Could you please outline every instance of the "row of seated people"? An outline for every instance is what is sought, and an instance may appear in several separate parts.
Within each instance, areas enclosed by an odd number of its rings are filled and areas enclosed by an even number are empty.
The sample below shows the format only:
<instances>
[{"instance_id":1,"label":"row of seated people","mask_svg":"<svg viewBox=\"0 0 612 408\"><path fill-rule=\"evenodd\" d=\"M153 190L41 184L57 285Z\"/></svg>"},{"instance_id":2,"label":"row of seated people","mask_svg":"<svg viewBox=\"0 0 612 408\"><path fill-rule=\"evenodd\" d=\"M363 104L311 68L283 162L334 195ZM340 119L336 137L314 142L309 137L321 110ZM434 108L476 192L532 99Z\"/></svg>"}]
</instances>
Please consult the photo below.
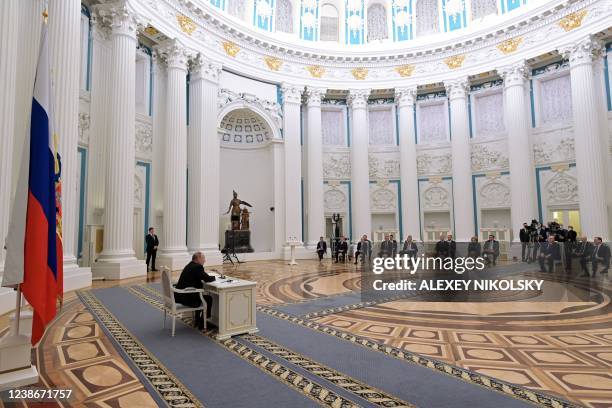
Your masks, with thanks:
<instances>
[{"instance_id":1,"label":"row of seated people","mask_svg":"<svg viewBox=\"0 0 612 408\"><path fill-rule=\"evenodd\" d=\"M549 235L545 242L540 242L533 246L533 258L538 260L541 272L553 272L556 264L565 264L566 271L571 271L573 260L577 258L582 272L581 277L595 277L598 272L606 275L610 266L611 252L610 247L604 243L602 237L594 237L593 242L589 242L587 237L581 237L578 242L557 242L555 235ZM591 275L588 268L589 263L591 267Z\"/></svg>"}]
</instances>

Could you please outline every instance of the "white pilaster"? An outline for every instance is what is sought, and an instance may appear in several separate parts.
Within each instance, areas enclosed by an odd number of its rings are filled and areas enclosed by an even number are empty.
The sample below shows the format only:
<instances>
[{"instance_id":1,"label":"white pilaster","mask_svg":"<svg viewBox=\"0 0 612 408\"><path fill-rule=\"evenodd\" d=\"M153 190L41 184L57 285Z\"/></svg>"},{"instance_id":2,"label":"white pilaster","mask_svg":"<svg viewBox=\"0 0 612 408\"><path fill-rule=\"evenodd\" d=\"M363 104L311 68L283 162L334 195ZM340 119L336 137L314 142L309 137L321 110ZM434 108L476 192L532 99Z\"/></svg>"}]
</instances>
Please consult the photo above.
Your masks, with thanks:
<instances>
[{"instance_id":1,"label":"white pilaster","mask_svg":"<svg viewBox=\"0 0 612 408\"><path fill-rule=\"evenodd\" d=\"M217 129L218 93L218 83L221 67L219 63L206 60L201 53L193 62L191 68L190 93L190 116L188 150L189 191L188 197L189 220L187 244L190 252L200 251L205 252L208 265L215 265L222 264L222 255L219 249L219 215L220 147Z\"/></svg>"},{"instance_id":2,"label":"white pilaster","mask_svg":"<svg viewBox=\"0 0 612 408\"><path fill-rule=\"evenodd\" d=\"M91 286L91 272L89 268L79 268L75 254L79 208L77 192L79 96L81 0L49 0L49 33L51 64L51 78L53 85L52 99L53 107L53 122L54 130L58 136L59 149L62 160L61 178L62 182L62 240L64 269L64 291Z\"/></svg>"},{"instance_id":3,"label":"white pilaster","mask_svg":"<svg viewBox=\"0 0 612 408\"><path fill-rule=\"evenodd\" d=\"M598 93L595 88L595 79L593 69L593 61L601 52L601 44L590 36L560 50L561 54L570 59L570 70L574 133L576 141L575 149L580 215L582 233L590 238L600 236L606 242L609 238L609 221L607 207L606 182L606 167L602 152L605 146L600 135L601 123Z\"/></svg>"},{"instance_id":4,"label":"white pilaster","mask_svg":"<svg viewBox=\"0 0 612 408\"><path fill-rule=\"evenodd\" d=\"M511 190L511 219L513 235L513 242L520 242L519 232L525 222L529 223L533 219L538 219L536 199L536 190L533 154L530 136L531 124L528 110L530 105L526 93L526 79L530 68L523 61L517 64L497 69L504 82L504 113L505 125L508 135L508 150Z\"/></svg>"},{"instance_id":5,"label":"white pilaster","mask_svg":"<svg viewBox=\"0 0 612 408\"><path fill-rule=\"evenodd\" d=\"M357 242L363 234L367 234L370 240L372 237L370 198L368 155L369 139L367 117L367 103L370 92L369 89L349 90L348 101L351 111L351 146L350 151L351 171L352 233L351 240Z\"/></svg>"},{"instance_id":6,"label":"white pilaster","mask_svg":"<svg viewBox=\"0 0 612 408\"><path fill-rule=\"evenodd\" d=\"M146 264L141 260L136 259L133 248L133 232L135 145L135 86L136 18L124 3L112 3L94 7L96 18L109 25L111 30L111 60L108 129L108 137L106 154L104 234L103 251L92 269L94 276L110 279L121 279L136 276L146 275Z\"/></svg>"},{"instance_id":7,"label":"white pilaster","mask_svg":"<svg viewBox=\"0 0 612 408\"><path fill-rule=\"evenodd\" d=\"M302 200L301 185L302 181L301 168L301 128L300 124L301 118L300 112L301 98L304 87L294 84L282 83L283 101L283 125L284 147L285 169L285 234L284 241L286 242L291 238L301 242L302 238ZM284 251L284 258L288 254L285 246Z\"/></svg>"},{"instance_id":8,"label":"white pilaster","mask_svg":"<svg viewBox=\"0 0 612 408\"><path fill-rule=\"evenodd\" d=\"M153 145L153 158L151 188L151 210L149 224L155 228L161 243L164 239L163 222L164 188L164 172L165 164L164 160L165 150L166 95L167 74L165 64L158 52L154 49L153 56Z\"/></svg>"},{"instance_id":9,"label":"white pilaster","mask_svg":"<svg viewBox=\"0 0 612 408\"><path fill-rule=\"evenodd\" d=\"M315 247L320 237L325 235L325 226L323 192L323 169L321 121L321 98L325 95L326 89L322 88L307 87L305 94L307 98L307 129L306 146L307 168L308 173L306 178L307 212L307 244Z\"/></svg>"},{"instance_id":10,"label":"white pilaster","mask_svg":"<svg viewBox=\"0 0 612 408\"><path fill-rule=\"evenodd\" d=\"M4 192L0 196L0 280L3 275L5 255L4 244L7 236L10 217L12 172L14 164L13 157L13 151L15 128L15 104L17 69L18 5L18 0L8 0L0 3L0 96L0 134L3 135L0 145L0 191ZM25 93L25 89L19 90Z\"/></svg>"},{"instance_id":11,"label":"white pilaster","mask_svg":"<svg viewBox=\"0 0 612 408\"><path fill-rule=\"evenodd\" d=\"M395 88L395 99L397 106L400 158L400 171L402 228L403 234L401 241L405 240L408 235L412 235L413 239L417 241L421 240L419 205L418 188L417 157L415 137L414 115L413 110L417 91L416 86L408 88Z\"/></svg>"},{"instance_id":12,"label":"white pilaster","mask_svg":"<svg viewBox=\"0 0 612 408\"><path fill-rule=\"evenodd\" d=\"M470 86L466 77L445 82L450 105L450 116L451 138L453 187L454 231L456 241L469 242L471 237L475 234L474 215L474 208L472 191L471 152L469 130L469 121L467 105L467 92Z\"/></svg>"},{"instance_id":13,"label":"white pilaster","mask_svg":"<svg viewBox=\"0 0 612 408\"><path fill-rule=\"evenodd\" d=\"M161 244L161 251L158 264L174 270L183 268L190 259L186 244L186 232L187 216L186 211L187 181L187 133L186 110L186 84L188 53L185 47L176 40L171 40L157 48L167 62L167 86L164 158L165 163L164 172L163 240Z\"/></svg>"}]
</instances>

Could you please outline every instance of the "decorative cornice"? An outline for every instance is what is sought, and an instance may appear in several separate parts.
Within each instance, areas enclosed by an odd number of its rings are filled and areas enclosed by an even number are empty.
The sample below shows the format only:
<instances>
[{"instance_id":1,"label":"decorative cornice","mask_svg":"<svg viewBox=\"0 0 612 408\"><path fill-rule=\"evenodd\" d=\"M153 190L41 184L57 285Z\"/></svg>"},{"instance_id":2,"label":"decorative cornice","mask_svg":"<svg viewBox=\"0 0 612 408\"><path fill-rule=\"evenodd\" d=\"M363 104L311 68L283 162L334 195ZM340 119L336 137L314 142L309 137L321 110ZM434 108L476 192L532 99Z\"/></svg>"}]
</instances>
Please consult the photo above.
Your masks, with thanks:
<instances>
[{"instance_id":1,"label":"decorative cornice","mask_svg":"<svg viewBox=\"0 0 612 408\"><path fill-rule=\"evenodd\" d=\"M180 13L176 15L177 22L181 30L182 31L188 35L191 36L193 32L197 29L197 26L192 19Z\"/></svg>"},{"instance_id":2,"label":"decorative cornice","mask_svg":"<svg viewBox=\"0 0 612 408\"><path fill-rule=\"evenodd\" d=\"M190 71L192 75L191 80L192 82L201 79L217 84L219 80L219 76L222 70L222 64L214 61L209 60L200 53L190 61Z\"/></svg>"},{"instance_id":3,"label":"decorative cornice","mask_svg":"<svg viewBox=\"0 0 612 408\"><path fill-rule=\"evenodd\" d=\"M529 68L525 61L520 61L520 62L510 65L498 68L497 67L497 71L501 78L503 79L505 88L508 88L514 86L519 86L524 87L525 81L529 74Z\"/></svg>"},{"instance_id":4,"label":"decorative cornice","mask_svg":"<svg viewBox=\"0 0 612 408\"><path fill-rule=\"evenodd\" d=\"M592 36L590 35L574 43L568 45L559 49L559 53L569 60L570 64L570 69L583 64L590 64L601 55L603 48L601 43Z\"/></svg>"},{"instance_id":5,"label":"decorative cornice","mask_svg":"<svg viewBox=\"0 0 612 408\"><path fill-rule=\"evenodd\" d=\"M240 47L234 43L230 41L224 41L222 44L226 54L231 57L235 57L238 53L240 51Z\"/></svg>"},{"instance_id":6,"label":"decorative cornice","mask_svg":"<svg viewBox=\"0 0 612 408\"><path fill-rule=\"evenodd\" d=\"M417 87L415 86L413 87L395 88L395 101L399 107L408 106L413 106L416 100L417 91Z\"/></svg>"},{"instance_id":7,"label":"decorative cornice","mask_svg":"<svg viewBox=\"0 0 612 408\"><path fill-rule=\"evenodd\" d=\"M309 107L314 106L321 106L321 100L325 95L327 91L327 88L311 87L307 87L304 93Z\"/></svg>"},{"instance_id":8,"label":"decorative cornice","mask_svg":"<svg viewBox=\"0 0 612 408\"><path fill-rule=\"evenodd\" d=\"M304 90L304 85L299 85L287 83L282 83L281 88L284 104L301 104L301 100L302 94Z\"/></svg>"},{"instance_id":9,"label":"decorative cornice","mask_svg":"<svg viewBox=\"0 0 612 408\"><path fill-rule=\"evenodd\" d=\"M395 68L395 71L402 77L409 77L413 74L415 67L415 66L410 64L406 64Z\"/></svg>"},{"instance_id":10,"label":"decorative cornice","mask_svg":"<svg viewBox=\"0 0 612 408\"><path fill-rule=\"evenodd\" d=\"M278 71L284 62L280 59L275 57L269 56L267 56L263 58L268 68L273 71Z\"/></svg>"},{"instance_id":11,"label":"decorative cornice","mask_svg":"<svg viewBox=\"0 0 612 408\"><path fill-rule=\"evenodd\" d=\"M455 55L444 59L444 62L448 67L450 70L460 68L463 64L467 56L463 55Z\"/></svg>"},{"instance_id":12,"label":"decorative cornice","mask_svg":"<svg viewBox=\"0 0 612 408\"><path fill-rule=\"evenodd\" d=\"M351 73L356 80L365 80L368 74L368 69L364 68L355 68L351 70Z\"/></svg>"},{"instance_id":13,"label":"decorative cornice","mask_svg":"<svg viewBox=\"0 0 612 408\"><path fill-rule=\"evenodd\" d=\"M445 81L444 84L449 100L452 100L460 98L466 98L469 90L469 82L467 77L461 77L461 78Z\"/></svg>"},{"instance_id":14,"label":"decorative cornice","mask_svg":"<svg viewBox=\"0 0 612 408\"><path fill-rule=\"evenodd\" d=\"M367 103L371 90L369 89L351 89L347 98L347 102L351 109L355 110L356 109L364 109L367 107Z\"/></svg>"},{"instance_id":15,"label":"decorative cornice","mask_svg":"<svg viewBox=\"0 0 612 408\"><path fill-rule=\"evenodd\" d=\"M322 78L325 73L325 69L322 67L318 65L312 65L305 68L311 75L314 78Z\"/></svg>"}]
</instances>

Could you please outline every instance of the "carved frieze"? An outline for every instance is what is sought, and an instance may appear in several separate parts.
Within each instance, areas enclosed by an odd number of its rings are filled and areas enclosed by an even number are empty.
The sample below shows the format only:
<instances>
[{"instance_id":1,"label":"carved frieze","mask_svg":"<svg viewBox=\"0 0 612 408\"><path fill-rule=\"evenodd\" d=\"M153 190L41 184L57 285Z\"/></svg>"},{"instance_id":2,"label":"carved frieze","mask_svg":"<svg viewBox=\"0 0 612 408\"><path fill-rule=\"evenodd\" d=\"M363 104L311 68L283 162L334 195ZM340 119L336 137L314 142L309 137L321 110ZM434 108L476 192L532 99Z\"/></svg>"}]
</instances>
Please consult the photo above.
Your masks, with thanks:
<instances>
[{"instance_id":1,"label":"carved frieze","mask_svg":"<svg viewBox=\"0 0 612 408\"><path fill-rule=\"evenodd\" d=\"M575 160L574 149L574 140L572 136L559 137L555 137L554 133L548 133L546 138L542 137L543 140L534 143L533 148L535 163L539 165L558 162L567 162Z\"/></svg>"},{"instance_id":2,"label":"carved frieze","mask_svg":"<svg viewBox=\"0 0 612 408\"><path fill-rule=\"evenodd\" d=\"M136 122L135 143L136 154L140 156L147 156L152 154L152 126L150 122L137 120Z\"/></svg>"},{"instance_id":3,"label":"carved frieze","mask_svg":"<svg viewBox=\"0 0 612 408\"><path fill-rule=\"evenodd\" d=\"M480 143L472 145L471 154L471 163L472 171L485 171L507 169L509 165L509 161L505 151L505 142L496 142L494 143Z\"/></svg>"},{"instance_id":4,"label":"carved frieze","mask_svg":"<svg viewBox=\"0 0 612 408\"><path fill-rule=\"evenodd\" d=\"M370 153L368 157L369 173L370 179L384 179L399 178L400 166L399 158L398 158L387 153Z\"/></svg>"},{"instance_id":5,"label":"carved frieze","mask_svg":"<svg viewBox=\"0 0 612 408\"><path fill-rule=\"evenodd\" d=\"M79 143L86 146L89 144L89 139L90 117L88 113L84 112L79 112L79 128L78 126L79 134Z\"/></svg>"},{"instance_id":6,"label":"carved frieze","mask_svg":"<svg viewBox=\"0 0 612 408\"><path fill-rule=\"evenodd\" d=\"M348 153L343 153L338 152L334 153L324 153L323 162L323 168L324 178L329 179L350 179L351 175L351 167L350 158Z\"/></svg>"},{"instance_id":7,"label":"carved frieze","mask_svg":"<svg viewBox=\"0 0 612 408\"><path fill-rule=\"evenodd\" d=\"M509 187L499 179L495 178L482 185L479 191L479 203L481 208L491 208L510 207L511 197Z\"/></svg>"},{"instance_id":8,"label":"carved frieze","mask_svg":"<svg viewBox=\"0 0 612 408\"><path fill-rule=\"evenodd\" d=\"M346 195L340 189L336 188L331 188L324 193L324 207L326 212L341 212L345 211L346 205Z\"/></svg>"},{"instance_id":9,"label":"carved frieze","mask_svg":"<svg viewBox=\"0 0 612 408\"><path fill-rule=\"evenodd\" d=\"M446 174L452 172L452 156L449 150L440 152L440 151L429 151L419 152L417 156L417 171L419 175L427 175Z\"/></svg>"},{"instance_id":10,"label":"carved frieze","mask_svg":"<svg viewBox=\"0 0 612 408\"><path fill-rule=\"evenodd\" d=\"M548 196L548 205L574 204L578 204L578 186L576 178L570 175L565 171L557 171L555 175L546 183L546 192Z\"/></svg>"},{"instance_id":11,"label":"carved frieze","mask_svg":"<svg viewBox=\"0 0 612 408\"><path fill-rule=\"evenodd\" d=\"M372 210L392 210L396 208L396 204L397 200L396 194L388 187L381 187L371 192L371 206Z\"/></svg>"}]
</instances>

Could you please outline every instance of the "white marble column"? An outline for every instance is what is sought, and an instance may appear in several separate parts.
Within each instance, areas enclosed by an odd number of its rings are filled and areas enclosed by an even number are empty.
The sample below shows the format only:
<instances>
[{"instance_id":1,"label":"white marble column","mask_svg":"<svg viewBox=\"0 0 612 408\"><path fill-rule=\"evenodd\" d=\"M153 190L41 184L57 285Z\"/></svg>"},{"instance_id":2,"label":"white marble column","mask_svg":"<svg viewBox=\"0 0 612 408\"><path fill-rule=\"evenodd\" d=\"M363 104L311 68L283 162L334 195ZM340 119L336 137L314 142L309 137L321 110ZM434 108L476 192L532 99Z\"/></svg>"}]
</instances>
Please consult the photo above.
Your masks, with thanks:
<instances>
[{"instance_id":1,"label":"white marble column","mask_svg":"<svg viewBox=\"0 0 612 408\"><path fill-rule=\"evenodd\" d=\"M408 88L395 88L395 99L397 106L399 140L400 158L400 180L402 209L401 207L403 236L401 237L401 241L405 240L408 235L412 235L413 239L417 241L421 240L418 188L417 156L415 136L414 111L414 107L417 91L416 86Z\"/></svg>"},{"instance_id":2,"label":"white marble column","mask_svg":"<svg viewBox=\"0 0 612 408\"><path fill-rule=\"evenodd\" d=\"M80 0L49 0L49 37L51 64L51 78L53 85L52 97L54 130L58 136L59 149L62 160L61 176L62 180L62 240L64 268L64 290L72 290L91 285L91 272L89 268L79 268L77 264L76 247L79 206L77 191L78 153L78 139L80 66L81 4Z\"/></svg>"},{"instance_id":3,"label":"white marble column","mask_svg":"<svg viewBox=\"0 0 612 408\"><path fill-rule=\"evenodd\" d=\"M372 232L370 202L370 198L368 154L369 142L367 115L367 103L370 92L370 89L354 89L349 92L347 101L350 107L351 117L350 127L351 129L351 145L350 150L351 172L352 234L351 241L357 242L363 234L367 234L369 239L372 239Z\"/></svg>"},{"instance_id":4,"label":"white marble column","mask_svg":"<svg viewBox=\"0 0 612 408\"><path fill-rule=\"evenodd\" d=\"M165 131L164 160L165 164L164 175L163 239L160 243L161 250L158 265L166 266L173 270L182 269L191 258L187 251L186 241L187 209L187 133L186 110L186 82L188 58L189 56L186 48L176 40L171 40L159 46L158 50L166 61L167 67L166 123Z\"/></svg>"},{"instance_id":5,"label":"white marble column","mask_svg":"<svg viewBox=\"0 0 612 408\"><path fill-rule=\"evenodd\" d=\"M93 276L111 279L121 279L146 274L146 264L141 260L136 259L133 248L134 177L135 159L135 86L136 19L132 12L121 2L93 7L97 18L111 27L111 55L109 108L106 159L104 210L104 237L102 253L92 268Z\"/></svg>"},{"instance_id":6,"label":"white marble column","mask_svg":"<svg viewBox=\"0 0 612 408\"><path fill-rule=\"evenodd\" d=\"M321 121L321 99L325 94L326 88L307 87L305 92L307 99L307 128L306 142L307 173L306 182L307 210L307 245L315 247L321 236L325 236L325 222L323 192L323 151Z\"/></svg>"},{"instance_id":7,"label":"white marble column","mask_svg":"<svg viewBox=\"0 0 612 408\"><path fill-rule=\"evenodd\" d=\"M285 241L291 240L302 241L302 222L301 163L301 147L300 143L301 135L301 116L300 112L301 98L304 87L299 85L284 83L282 85L283 101L283 127L285 170ZM285 249L284 257L286 258L288 254Z\"/></svg>"},{"instance_id":8,"label":"white marble column","mask_svg":"<svg viewBox=\"0 0 612 408\"><path fill-rule=\"evenodd\" d=\"M189 190L188 199L189 222L187 244L190 252L200 251L204 252L209 265L215 265L222 264L222 256L219 250L219 200L220 178L220 147L217 129L218 93L218 84L221 64L207 60L201 53L197 58L192 61L189 98L190 98L189 148L188 155Z\"/></svg>"},{"instance_id":9,"label":"white marble column","mask_svg":"<svg viewBox=\"0 0 612 408\"><path fill-rule=\"evenodd\" d=\"M0 280L4 270L5 251L4 246L10 220L11 202L11 188L13 169L16 162L13 158L13 152L15 125L15 103L17 68L18 14L19 0L6 0L0 3L0 96L0 134L3 135L0 145L0 191L3 191L0 195Z\"/></svg>"},{"instance_id":10,"label":"white marble column","mask_svg":"<svg viewBox=\"0 0 612 408\"><path fill-rule=\"evenodd\" d=\"M606 167L602 152L605 146L600 135L601 124L598 92L595 88L595 80L593 68L594 59L601 53L601 44L590 36L560 50L561 54L570 59L570 68L574 133L576 139L575 151L581 227L582 233L591 239L595 236L601 236L605 242L609 240L609 221L607 207L606 182Z\"/></svg>"},{"instance_id":11,"label":"white marble column","mask_svg":"<svg viewBox=\"0 0 612 408\"><path fill-rule=\"evenodd\" d=\"M508 136L508 151L511 189L511 220L513 235L513 242L520 242L519 232L525 222L529 223L533 219L538 219L533 152L530 137L531 129L529 108L530 104L526 92L527 76L530 68L523 61L517 64L496 69L504 81L504 110L505 126Z\"/></svg>"},{"instance_id":12,"label":"white marble column","mask_svg":"<svg viewBox=\"0 0 612 408\"><path fill-rule=\"evenodd\" d=\"M475 232L473 194L471 164L471 153L469 129L469 119L467 105L467 92L470 86L467 78L453 80L445 82L450 105L450 119L452 162L453 192L453 201L454 237L457 242L469 242Z\"/></svg>"},{"instance_id":13,"label":"white marble column","mask_svg":"<svg viewBox=\"0 0 612 408\"><path fill-rule=\"evenodd\" d=\"M160 241L164 240L163 221L164 189L164 180L165 166L164 157L166 110L166 91L167 77L166 66L158 52L154 49L153 56L153 153L153 159L151 183L151 208L149 224L155 228Z\"/></svg>"}]
</instances>

